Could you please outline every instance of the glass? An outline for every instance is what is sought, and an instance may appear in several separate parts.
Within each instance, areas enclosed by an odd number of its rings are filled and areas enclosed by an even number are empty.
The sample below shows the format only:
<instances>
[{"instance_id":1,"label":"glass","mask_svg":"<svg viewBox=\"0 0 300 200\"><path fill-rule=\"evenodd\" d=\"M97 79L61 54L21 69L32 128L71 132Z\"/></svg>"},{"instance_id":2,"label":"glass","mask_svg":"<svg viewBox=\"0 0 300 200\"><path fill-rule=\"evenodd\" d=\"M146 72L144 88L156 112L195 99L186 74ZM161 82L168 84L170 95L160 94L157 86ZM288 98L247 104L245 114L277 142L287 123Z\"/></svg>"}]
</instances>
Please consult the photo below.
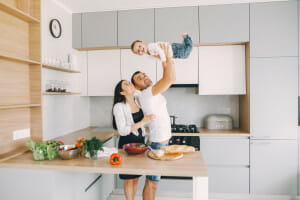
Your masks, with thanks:
<instances>
[{"instance_id":1,"label":"glass","mask_svg":"<svg viewBox=\"0 0 300 200\"><path fill-rule=\"evenodd\" d=\"M45 155L43 151L41 150L36 150L34 151L33 152L33 159L37 161L44 160L45 160Z\"/></svg>"},{"instance_id":2,"label":"glass","mask_svg":"<svg viewBox=\"0 0 300 200\"><path fill-rule=\"evenodd\" d=\"M89 151L90 155L90 159L95 160L97 159L98 155L98 150L93 150Z\"/></svg>"},{"instance_id":3,"label":"glass","mask_svg":"<svg viewBox=\"0 0 300 200\"><path fill-rule=\"evenodd\" d=\"M47 80L46 85L46 92L56 92L56 90L55 81L53 80Z\"/></svg>"}]
</instances>

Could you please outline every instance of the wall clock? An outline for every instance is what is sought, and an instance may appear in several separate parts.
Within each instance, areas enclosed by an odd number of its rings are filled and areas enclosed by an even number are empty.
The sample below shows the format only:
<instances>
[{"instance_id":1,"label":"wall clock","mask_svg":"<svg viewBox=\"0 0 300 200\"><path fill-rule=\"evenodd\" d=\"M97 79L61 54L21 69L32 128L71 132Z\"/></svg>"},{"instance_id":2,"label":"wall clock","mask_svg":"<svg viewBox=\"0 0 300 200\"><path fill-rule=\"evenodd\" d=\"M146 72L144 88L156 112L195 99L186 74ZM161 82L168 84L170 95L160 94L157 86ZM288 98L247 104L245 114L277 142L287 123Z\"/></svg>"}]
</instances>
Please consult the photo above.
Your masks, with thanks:
<instances>
[{"instance_id":1,"label":"wall clock","mask_svg":"<svg viewBox=\"0 0 300 200\"><path fill-rule=\"evenodd\" d=\"M59 38L60 37L62 32L62 28L60 23L58 19L52 19L50 22L49 27L51 35L55 38Z\"/></svg>"}]
</instances>

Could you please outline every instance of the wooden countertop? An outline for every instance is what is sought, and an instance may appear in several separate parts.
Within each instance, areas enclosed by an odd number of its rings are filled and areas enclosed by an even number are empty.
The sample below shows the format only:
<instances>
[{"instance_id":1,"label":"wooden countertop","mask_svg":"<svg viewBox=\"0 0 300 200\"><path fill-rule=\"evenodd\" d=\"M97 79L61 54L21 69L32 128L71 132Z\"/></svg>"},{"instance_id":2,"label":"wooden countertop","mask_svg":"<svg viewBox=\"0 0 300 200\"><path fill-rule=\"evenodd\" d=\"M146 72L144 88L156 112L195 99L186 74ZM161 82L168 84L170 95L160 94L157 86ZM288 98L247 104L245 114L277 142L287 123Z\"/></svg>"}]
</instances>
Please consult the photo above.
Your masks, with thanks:
<instances>
[{"instance_id":1,"label":"wooden countertop","mask_svg":"<svg viewBox=\"0 0 300 200\"><path fill-rule=\"evenodd\" d=\"M62 160L58 159L50 161L49 160L43 161L34 161L31 152L27 152L21 155L0 162L0 167L30 169L38 169L81 172L100 173L121 174L119 173L130 174L139 174L144 175L149 174L171 176L207 176L207 170L203 158L202 153L198 151L192 154L185 154L182 160L170 161L159 161L148 158L145 154L137 155L128 155L121 150L119 150L123 158L123 162L121 166L111 166L107 158L101 158L95 161L84 158L82 158L71 160ZM62 141L66 144L75 144L77 137L85 137L89 139L95 136L103 141L106 141L115 135L119 135L118 132L111 128L105 128L89 127L87 128L73 132L69 134L55 138L53 139ZM218 136L223 137L238 136L249 137L249 133L246 132L239 129L229 130L209 130L200 128L200 133L172 133L173 136L211 136L215 137Z\"/></svg>"},{"instance_id":2,"label":"wooden countertop","mask_svg":"<svg viewBox=\"0 0 300 200\"><path fill-rule=\"evenodd\" d=\"M28 152L24 154L0 163L0 167L7 168L20 168L25 169L48 170L68 171L77 172L97 173L112 174L131 174L148 175L181 176L186 176L190 177L195 176L207 177L208 175L202 154L199 150L195 153L185 154L183 158L175 161L164 161L154 160L147 157L146 153L137 155L129 155L122 150L118 150L123 159L122 164L117 166L112 166L109 162L109 157L98 158L97 160L91 160L87 158L81 158L70 160L64 160L56 159L51 161L47 160L43 161L34 161L32 157L32 152Z\"/></svg>"},{"instance_id":3,"label":"wooden countertop","mask_svg":"<svg viewBox=\"0 0 300 200\"><path fill-rule=\"evenodd\" d=\"M76 138L81 137L85 137L89 139L95 136L103 141L105 141L109 139L114 135L118 136L119 135L117 131L112 128L87 127L89 128L87 128L73 132L69 134L55 138L53 139L62 141L66 144L72 144L76 142ZM251 135L248 133L240 129L226 130L211 130L200 128L199 127L200 133L172 133L172 136L197 136L204 137L208 136L219 137L225 137L223 136L230 137L240 137L240 136L244 137L248 137ZM148 135L148 130L147 133Z\"/></svg>"}]
</instances>

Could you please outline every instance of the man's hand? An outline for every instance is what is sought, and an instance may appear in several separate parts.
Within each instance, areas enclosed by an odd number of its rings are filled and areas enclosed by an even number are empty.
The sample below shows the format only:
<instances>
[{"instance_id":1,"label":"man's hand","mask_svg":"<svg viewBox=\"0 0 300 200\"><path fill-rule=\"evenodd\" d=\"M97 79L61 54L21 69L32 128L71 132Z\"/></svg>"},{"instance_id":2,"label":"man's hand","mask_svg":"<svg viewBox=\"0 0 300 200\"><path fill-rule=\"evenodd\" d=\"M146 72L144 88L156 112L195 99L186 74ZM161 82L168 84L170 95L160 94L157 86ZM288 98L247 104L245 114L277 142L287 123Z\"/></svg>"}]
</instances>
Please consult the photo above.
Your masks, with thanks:
<instances>
[{"instance_id":1,"label":"man's hand","mask_svg":"<svg viewBox=\"0 0 300 200\"><path fill-rule=\"evenodd\" d=\"M175 82L176 78L175 72L172 59L170 57L169 51L170 45L166 45L161 43L159 45L164 52L166 57L166 61L162 63L163 67L163 76L152 88L152 95L154 96L160 93L162 93L164 92Z\"/></svg>"}]
</instances>

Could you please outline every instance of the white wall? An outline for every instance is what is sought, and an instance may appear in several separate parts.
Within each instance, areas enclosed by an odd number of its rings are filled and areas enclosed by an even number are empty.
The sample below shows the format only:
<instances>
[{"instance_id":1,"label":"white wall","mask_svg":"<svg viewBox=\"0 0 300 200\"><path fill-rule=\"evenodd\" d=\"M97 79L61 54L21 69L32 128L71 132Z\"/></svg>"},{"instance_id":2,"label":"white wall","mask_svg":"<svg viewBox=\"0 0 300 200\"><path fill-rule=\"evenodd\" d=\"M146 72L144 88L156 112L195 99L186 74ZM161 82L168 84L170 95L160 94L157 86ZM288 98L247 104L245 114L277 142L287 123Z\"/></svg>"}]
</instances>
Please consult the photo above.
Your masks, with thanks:
<instances>
[{"instance_id":1,"label":"white wall","mask_svg":"<svg viewBox=\"0 0 300 200\"><path fill-rule=\"evenodd\" d=\"M177 116L176 124L184 123L182 124L195 124L203 128L203 120L207 114L227 114L233 117L234 127L238 127L239 123L239 97L235 95L199 96L196 88L171 88L163 94L167 100L167 106L169 114ZM111 113L113 101L113 97L90 97L90 122L92 126L112 127L112 115Z\"/></svg>"},{"instance_id":2,"label":"white wall","mask_svg":"<svg viewBox=\"0 0 300 200\"><path fill-rule=\"evenodd\" d=\"M45 140L60 136L85 127L89 126L89 100L87 97L73 96L59 96L43 95L43 139ZM83 53L72 49L72 15L62 8L52 0L42 0L42 55L42 61L46 58L57 59L67 62L68 54L73 54L78 55ZM77 92L80 91L80 86L81 74L73 74L50 70L48 69L43 69L42 74L42 83L43 91L45 91L45 87L47 80L65 80L69 82L69 91ZM52 37L49 30L49 23L52 18L56 18L60 21L62 28L62 33L61 37L57 39Z\"/></svg>"}]
</instances>

